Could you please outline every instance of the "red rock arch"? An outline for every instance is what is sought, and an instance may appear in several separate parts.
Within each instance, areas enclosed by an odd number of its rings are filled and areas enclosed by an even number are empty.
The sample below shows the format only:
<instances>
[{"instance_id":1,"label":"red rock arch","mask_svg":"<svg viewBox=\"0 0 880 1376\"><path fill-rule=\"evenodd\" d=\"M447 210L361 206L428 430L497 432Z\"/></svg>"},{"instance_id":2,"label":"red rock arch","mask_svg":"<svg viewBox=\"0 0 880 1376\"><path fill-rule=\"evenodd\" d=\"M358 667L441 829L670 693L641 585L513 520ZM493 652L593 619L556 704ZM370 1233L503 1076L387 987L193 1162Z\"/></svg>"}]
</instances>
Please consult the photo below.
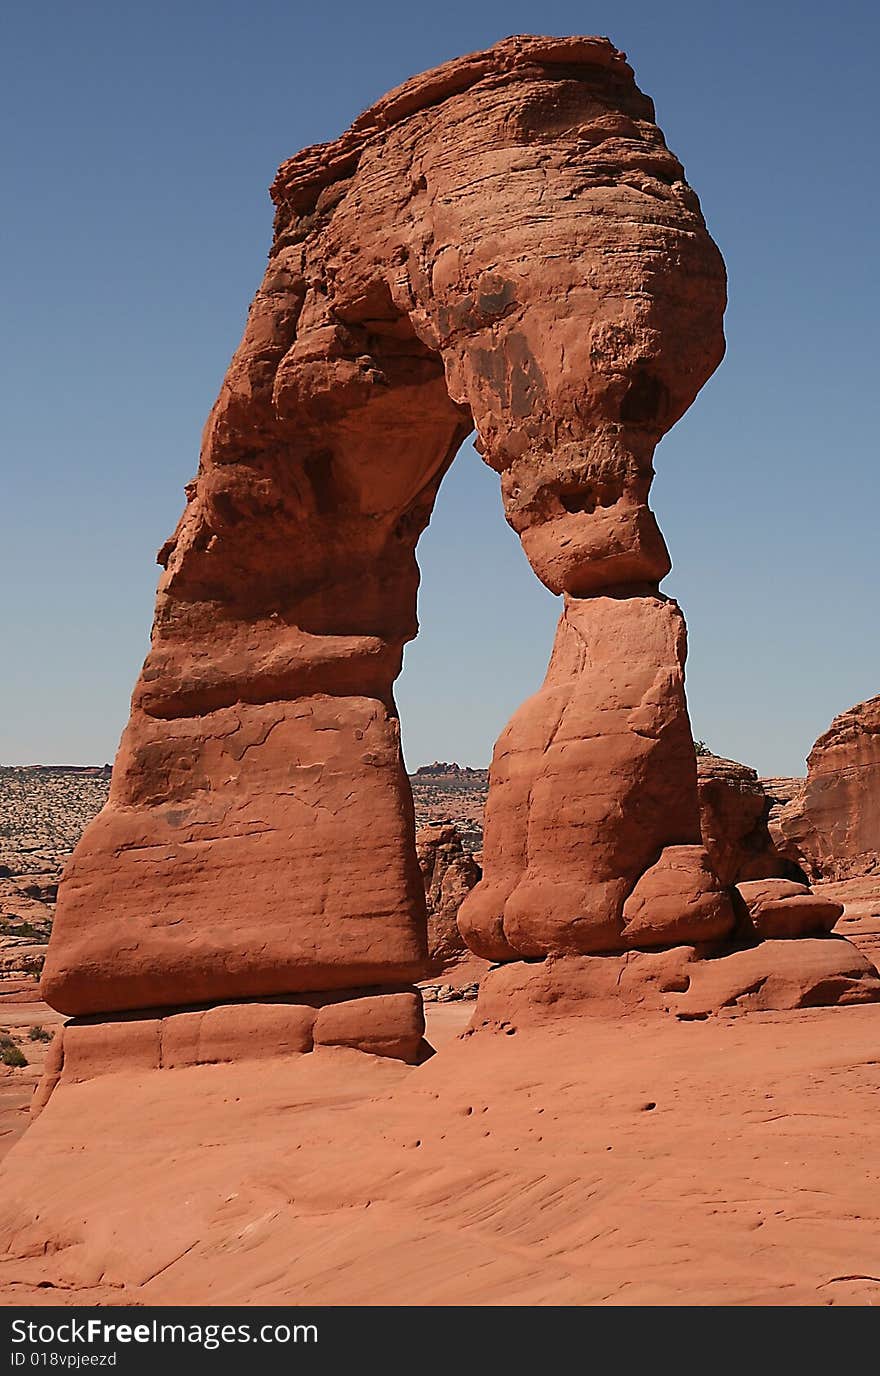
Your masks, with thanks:
<instances>
[{"instance_id":1,"label":"red rock arch","mask_svg":"<svg viewBox=\"0 0 880 1376\"><path fill-rule=\"evenodd\" d=\"M152 642L117 759L109 804L85 834L63 882L43 989L55 1007L79 1015L407 984L423 968L425 909L392 691L405 642L415 634L416 546L446 468L473 426L481 454L500 475L506 513L538 577L565 601L546 685L516 716L496 748L487 820L485 877L464 906L461 924L475 950L494 959L604 950L723 934L734 921L700 847L695 764L683 689L684 623L678 608L657 591L670 560L648 503L655 443L686 409L723 354L724 268L690 189L623 57L606 40L517 38L413 80L378 103L334 143L307 150L281 167L272 190L277 209L270 263L204 436L200 468L178 528L165 547Z\"/></svg>"}]
</instances>

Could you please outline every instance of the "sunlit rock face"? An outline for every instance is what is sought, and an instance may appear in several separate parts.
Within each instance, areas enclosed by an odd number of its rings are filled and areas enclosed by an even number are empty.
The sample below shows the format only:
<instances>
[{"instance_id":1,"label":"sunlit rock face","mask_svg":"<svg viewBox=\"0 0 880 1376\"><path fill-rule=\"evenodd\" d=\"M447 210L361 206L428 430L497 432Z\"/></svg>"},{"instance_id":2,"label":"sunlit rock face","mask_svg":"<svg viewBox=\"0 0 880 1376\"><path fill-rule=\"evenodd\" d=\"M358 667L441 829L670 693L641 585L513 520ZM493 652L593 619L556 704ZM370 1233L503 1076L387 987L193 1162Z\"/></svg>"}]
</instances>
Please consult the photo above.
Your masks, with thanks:
<instances>
[{"instance_id":1,"label":"sunlit rock face","mask_svg":"<svg viewBox=\"0 0 880 1376\"><path fill-rule=\"evenodd\" d=\"M809 754L807 780L776 813L774 824L778 844L815 879L843 879L880 874L880 695L842 712L819 738Z\"/></svg>"},{"instance_id":2,"label":"sunlit rock face","mask_svg":"<svg viewBox=\"0 0 880 1376\"><path fill-rule=\"evenodd\" d=\"M656 442L686 409L723 355L724 269L693 194L624 58L606 39L518 37L414 79L378 102L335 142L305 150L281 167L271 192L277 208L269 265L205 432L199 471L176 531L164 547L152 646L136 688L107 806L85 834L64 879L44 983L46 997L63 1012L87 1014L347 989L404 989L425 970L425 899L392 689L405 643L416 634L417 545L445 471L469 431L500 480L506 512L537 575L564 603L546 684L516 715L496 747L487 817L484 877L463 903L459 925L474 950L495 960L715 938L732 928L733 913L701 848L696 769L684 693L685 628L679 608L657 590L670 561L648 501Z\"/></svg>"}]
</instances>

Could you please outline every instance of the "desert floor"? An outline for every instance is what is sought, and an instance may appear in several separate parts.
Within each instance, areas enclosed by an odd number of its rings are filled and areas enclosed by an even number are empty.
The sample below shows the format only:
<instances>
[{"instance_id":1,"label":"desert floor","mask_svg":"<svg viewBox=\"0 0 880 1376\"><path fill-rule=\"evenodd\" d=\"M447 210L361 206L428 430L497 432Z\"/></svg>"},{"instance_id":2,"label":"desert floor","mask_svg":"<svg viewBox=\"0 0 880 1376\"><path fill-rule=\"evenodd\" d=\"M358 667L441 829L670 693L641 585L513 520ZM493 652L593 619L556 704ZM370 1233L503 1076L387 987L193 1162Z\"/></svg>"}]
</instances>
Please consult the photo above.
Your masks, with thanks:
<instances>
[{"instance_id":1,"label":"desert floor","mask_svg":"<svg viewBox=\"0 0 880 1376\"><path fill-rule=\"evenodd\" d=\"M281 1059L144 1073L120 1072L60 1089L26 1135L29 1105L52 1031L63 1019L38 1000L33 970L18 967L51 920L54 881L71 840L54 822L69 803L49 790L46 833L18 839L16 818L9 825L3 949L9 967L0 986L0 1031L26 1054L26 1066L0 1066L0 1154L6 1154L0 1192L0 1304L859 1305L880 1302L880 1005L773 1013L728 1012L698 1023L668 1016L584 1017L468 1033L474 1001L427 1004L428 1038L438 1053L417 1069L337 1048ZM879 877L817 887L847 904L837 930L880 960Z\"/></svg>"},{"instance_id":2,"label":"desert floor","mask_svg":"<svg viewBox=\"0 0 880 1376\"><path fill-rule=\"evenodd\" d=\"M61 1091L5 1161L1 1231L13 1242L0 1270L5 1304L706 1305L862 1305L880 1300L880 1119L880 1006L724 1015L693 1023L659 1015L611 1021L586 1016L505 1031L485 1028L462 1037L473 1003L429 1006L429 1034L439 1053L417 1069L338 1048L275 1061L108 1075ZM879 925L868 901L854 926Z\"/></svg>"}]
</instances>

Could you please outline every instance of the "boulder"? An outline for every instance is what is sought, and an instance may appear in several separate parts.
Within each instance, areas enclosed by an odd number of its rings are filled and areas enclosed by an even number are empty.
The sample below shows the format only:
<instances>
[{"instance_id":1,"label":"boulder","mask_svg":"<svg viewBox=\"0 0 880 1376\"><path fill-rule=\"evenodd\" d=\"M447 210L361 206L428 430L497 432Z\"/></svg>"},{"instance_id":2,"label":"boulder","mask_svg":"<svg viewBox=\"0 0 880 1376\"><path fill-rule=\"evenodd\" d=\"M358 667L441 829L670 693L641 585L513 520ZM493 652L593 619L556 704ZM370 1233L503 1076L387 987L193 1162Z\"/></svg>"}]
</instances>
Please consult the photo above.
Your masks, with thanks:
<instances>
[{"instance_id":1,"label":"boulder","mask_svg":"<svg viewBox=\"0 0 880 1376\"><path fill-rule=\"evenodd\" d=\"M623 907L623 936L626 943L635 947L703 943L730 935L735 927L735 915L729 894L720 886L705 849L700 846L672 846L664 849L658 862L642 875Z\"/></svg>"},{"instance_id":2,"label":"boulder","mask_svg":"<svg viewBox=\"0 0 880 1376\"><path fill-rule=\"evenodd\" d=\"M751 926L760 937L769 939L794 938L830 932L844 912L843 903L812 893L807 885L780 879L741 883L737 888L748 909Z\"/></svg>"}]
</instances>

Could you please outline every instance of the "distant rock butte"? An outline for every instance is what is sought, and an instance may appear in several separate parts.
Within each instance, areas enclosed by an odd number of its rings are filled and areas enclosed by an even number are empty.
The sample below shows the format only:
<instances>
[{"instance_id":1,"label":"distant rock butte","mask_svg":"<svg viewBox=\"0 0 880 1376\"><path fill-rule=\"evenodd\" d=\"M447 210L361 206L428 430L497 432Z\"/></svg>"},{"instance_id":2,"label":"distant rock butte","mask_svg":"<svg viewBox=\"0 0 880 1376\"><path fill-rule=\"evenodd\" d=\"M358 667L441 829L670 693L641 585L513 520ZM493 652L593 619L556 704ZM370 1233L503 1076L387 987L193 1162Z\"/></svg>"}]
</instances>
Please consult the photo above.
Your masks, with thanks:
<instances>
[{"instance_id":1,"label":"distant rock butte","mask_svg":"<svg viewBox=\"0 0 880 1376\"><path fill-rule=\"evenodd\" d=\"M606 39L516 37L409 81L367 111L335 142L307 149L281 166L271 191L277 209L269 265L205 432L199 468L177 528L158 555L162 567L152 639L113 771L109 802L82 837L62 880L42 988L52 1006L71 1015L77 1070L135 1062L160 1067L173 1037L193 1056L236 1056L257 1045L345 1045L414 1060L424 1053L417 981L427 970L426 901L393 691L405 644L416 634L417 540L428 522L440 482L468 433L499 478L505 513L536 575L563 603L546 680L501 733L490 771L482 876L458 909L458 926L473 953L518 967L495 992L535 973L535 962L680 947L701 951L738 938L744 903L730 890L731 855L702 844L696 758L684 693L685 623L678 605L659 591L670 557L648 502L656 443L685 412L724 354L725 269L691 190L624 58ZM783 942L768 942L765 973Z\"/></svg>"},{"instance_id":2,"label":"distant rock butte","mask_svg":"<svg viewBox=\"0 0 880 1376\"><path fill-rule=\"evenodd\" d=\"M463 767L456 763L451 763L436 761L432 764L422 766L417 769L415 777L431 776L472 778L481 780L486 777L488 770L480 768Z\"/></svg>"}]
</instances>

